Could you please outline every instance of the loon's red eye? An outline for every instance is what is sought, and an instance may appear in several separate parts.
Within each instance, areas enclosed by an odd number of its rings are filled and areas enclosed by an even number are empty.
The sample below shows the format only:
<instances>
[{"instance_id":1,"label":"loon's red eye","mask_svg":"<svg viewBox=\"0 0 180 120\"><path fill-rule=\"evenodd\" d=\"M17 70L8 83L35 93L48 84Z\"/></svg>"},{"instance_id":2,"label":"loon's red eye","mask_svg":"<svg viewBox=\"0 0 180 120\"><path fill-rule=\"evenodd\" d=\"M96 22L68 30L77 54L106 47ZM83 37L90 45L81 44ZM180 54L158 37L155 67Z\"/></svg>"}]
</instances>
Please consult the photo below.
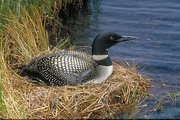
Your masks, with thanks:
<instances>
[{"instance_id":1,"label":"loon's red eye","mask_svg":"<svg viewBox=\"0 0 180 120\"><path fill-rule=\"evenodd\" d=\"M110 37L110 40L113 41L114 39L114 37Z\"/></svg>"}]
</instances>

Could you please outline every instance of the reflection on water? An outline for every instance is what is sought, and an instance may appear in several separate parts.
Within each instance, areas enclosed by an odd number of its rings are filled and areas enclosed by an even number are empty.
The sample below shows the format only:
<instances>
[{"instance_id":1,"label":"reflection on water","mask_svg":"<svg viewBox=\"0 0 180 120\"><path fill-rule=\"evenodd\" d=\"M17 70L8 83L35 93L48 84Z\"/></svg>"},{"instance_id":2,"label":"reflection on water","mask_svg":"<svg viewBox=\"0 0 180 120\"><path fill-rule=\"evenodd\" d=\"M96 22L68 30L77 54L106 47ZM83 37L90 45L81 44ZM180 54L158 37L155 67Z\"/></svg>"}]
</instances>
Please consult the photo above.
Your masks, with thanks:
<instances>
[{"instance_id":1,"label":"reflection on water","mask_svg":"<svg viewBox=\"0 0 180 120\"><path fill-rule=\"evenodd\" d=\"M65 25L63 25L62 33L64 37L65 36L67 35L71 37L72 43L77 45L82 46L86 45L91 46L92 42L92 41L94 38L97 25L94 21L96 21L98 20L99 6L99 2L100 2L99 0L97 1L87 2L88 5L83 6L81 10L77 11L78 12L74 14L76 15L70 16L70 18Z\"/></svg>"},{"instance_id":2,"label":"reflection on water","mask_svg":"<svg viewBox=\"0 0 180 120\"><path fill-rule=\"evenodd\" d=\"M180 0L166 0L162 1L152 0L139 0L135 1L131 0L111 0L113 1L105 0L89 0L86 6L74 16L72 16L73 21L70 19L64 27L64 34L71 35L72 43L76 45L83 46L81 45L91 46L93 40L95 36L99 33L103 31L113 31L119 33L123 35L130 35L139 37L136 40L127 42L120 43L109 50L110 57L115 60L118 60L122 62L128 62L131 66L135 66L139 72L152 78L150 82L152 86L150 90L152 96L143 102L138 108L134 110L134 115L139 109L139 112L133 117L138 118L180 118L180 73L180 35L179 37L180 31Z\"/></svg>"}]
</instances>

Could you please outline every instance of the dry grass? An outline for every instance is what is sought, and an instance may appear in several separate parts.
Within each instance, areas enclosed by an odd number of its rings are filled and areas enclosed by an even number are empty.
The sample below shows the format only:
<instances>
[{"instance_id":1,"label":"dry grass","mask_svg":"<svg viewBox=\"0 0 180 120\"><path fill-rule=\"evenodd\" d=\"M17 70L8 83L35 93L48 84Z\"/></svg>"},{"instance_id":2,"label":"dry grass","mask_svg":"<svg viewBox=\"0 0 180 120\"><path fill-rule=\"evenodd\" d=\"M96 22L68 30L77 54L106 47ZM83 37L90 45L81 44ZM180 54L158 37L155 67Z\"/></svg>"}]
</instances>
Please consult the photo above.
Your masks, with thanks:
<instances>
[{"instance_id":1,"label":"dry grass","mask_svg":"<svg viewBox=\"0 0 180 120\"><path fill-rule=\"evenodd\" d=\"M114 67L114 71L110 78L104 82L100 84L95 84L72 86L64 86L60 87L46 86L41 86L28 82L28 80L24 78L19 77L12 71L10 71L8 79L3 79L3 97L7 110L7 118L41 118L103 118L115 113L117 111L125 111L133 107L138 101L149 94L147 89L149 86L146 80L140 75L134 71L125 68L113 62Z\"/></svg>"},{"instance_id":2,"label":"dry grass","mask_svg":"<svg viewBox=\"0 0 180 120\"><path fill-rule=\"evenodd\" d=\"M11 12L11 16L8 18L4 18L6 19L8 23L3 26L4 28L3 35L1 39L1 49L3 50L5 59L7 64L10 65L17 66L13 64L23 63L22 62L30 60L35 54L39 53L44 50L48 50L49 45L48 40L48 35L44 28L42 24L42 20L38 10L32 7L32 9L34 9L33 15L31 16L29 16L29 15L25 9L21 12L24 12L18 17L12 13Z\"/></svg>"},{"instance_id":3,"label":"dry grass","mask_svg":"<svg viewBox=\"0 0 180 120\"><path fill-rule=\"evenodd\" d=\"M29 82L27 78L23 78L16 74L12 68L19 66L28 62L35 56L46 53L53 52L49 50L48 35L42 24L42 18L37 8L33 8L33 12L31 16L24 9L22 15L18 16L11 14L10 18L6 18L8 24L4 25L4 29L1 36L0 41L0 67L1 65L0 73L2 92L2 99L4 102L4 106L1 105L1 113L4 118L22 119L25 118L93 118L105 118L117 111L125 111L130 109L144 97L148 95L148 89L149 85L146 79L139 74L135 71L125 68L113 62L114 67L114 71L112 75L104 82L100 84L95 84L72 86L53 87L53 86L42 86L34 84ZM66 40L63 44L67 44Z\"/></svg>"}]
</instances>

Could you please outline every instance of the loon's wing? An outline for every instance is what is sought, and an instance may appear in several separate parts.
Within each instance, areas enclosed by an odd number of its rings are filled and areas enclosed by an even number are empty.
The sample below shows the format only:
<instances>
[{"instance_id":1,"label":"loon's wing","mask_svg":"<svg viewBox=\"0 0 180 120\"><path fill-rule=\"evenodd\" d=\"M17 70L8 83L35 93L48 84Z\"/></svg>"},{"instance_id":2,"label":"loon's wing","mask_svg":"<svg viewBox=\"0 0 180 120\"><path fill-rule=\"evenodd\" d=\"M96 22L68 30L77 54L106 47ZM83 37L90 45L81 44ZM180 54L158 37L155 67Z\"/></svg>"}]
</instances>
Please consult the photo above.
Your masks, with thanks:
<instances>
[{"instance_id":1,"label":"loon's wing","mask_svg":"<svg viewBox=\"0 0 180 120\"><path fill-rule=\"evenodd\" d=\"M37 69L42 75L47 80L52 84L63 85L69 84L70 85L74 85L76 84L85 82L94 77L95 77L96 73L96 72L95 68L97 64L94 61L90 56L82 52L70 51L65 51L67 52L62 52L56 53L43 57L39 58L37 62Z\"/></svg>"}]
</instances>

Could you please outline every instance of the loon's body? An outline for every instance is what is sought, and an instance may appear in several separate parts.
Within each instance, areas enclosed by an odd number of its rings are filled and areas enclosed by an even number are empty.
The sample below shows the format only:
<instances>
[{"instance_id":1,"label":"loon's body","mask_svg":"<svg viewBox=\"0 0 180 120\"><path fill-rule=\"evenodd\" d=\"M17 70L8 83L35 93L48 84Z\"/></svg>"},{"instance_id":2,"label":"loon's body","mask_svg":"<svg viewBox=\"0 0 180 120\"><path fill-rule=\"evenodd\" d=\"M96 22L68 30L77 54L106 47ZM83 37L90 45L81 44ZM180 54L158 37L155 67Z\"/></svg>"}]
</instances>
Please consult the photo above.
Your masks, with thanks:
<instances>
[{"instance_id":1,"label":"loon's body","mask_svg":"<svg viewBox=\"0 0 180 120\"><path fill-rule=\"evenodd\" d=\"M89 55L85 53L76 51L60 51L56 53L47 54L47 55L40 56L34 59L28 64L21 67L22 70L23 68L22 74L23 72L27 76L34 81L43 82L50 85L60 85L58 86L67 85L74 85L93 82L94 83L99 83L105 80L112 74L113 70L113 68L111 60L109 57L107 49L116 44L120 42L135 39L134 37L126 36L121 36L115 33L111 32L104 32L100 34L95 37L92 47L92 55Z\"/></svg>"}]
</instances>

